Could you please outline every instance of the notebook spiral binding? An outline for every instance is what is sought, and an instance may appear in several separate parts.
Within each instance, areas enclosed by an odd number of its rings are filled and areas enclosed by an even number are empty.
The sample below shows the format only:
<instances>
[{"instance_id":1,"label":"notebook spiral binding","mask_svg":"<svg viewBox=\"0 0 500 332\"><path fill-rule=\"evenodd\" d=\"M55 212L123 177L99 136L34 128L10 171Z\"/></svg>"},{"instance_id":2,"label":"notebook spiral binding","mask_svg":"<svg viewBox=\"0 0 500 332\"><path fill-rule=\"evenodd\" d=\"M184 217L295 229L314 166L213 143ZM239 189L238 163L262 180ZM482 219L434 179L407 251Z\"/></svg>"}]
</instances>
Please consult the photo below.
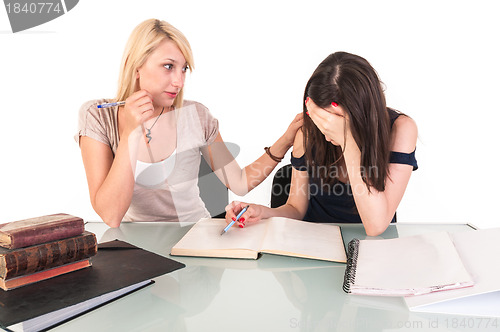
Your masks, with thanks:
<instances>
[{"instance_id":1,"label":"notebook spiral binding","mask_svg":"<svg viewBox=\"0 0 500 332\"><path fill-rule=\"evenodd\" d=\"M357 264L359 245L359 239L354 239L349 242L348 247L348 256L347 260L345 273L343 286L343 290L347 293L351 293L350 288L352 284L354 284L355 280Z\"/></svg>"}]
</instances>

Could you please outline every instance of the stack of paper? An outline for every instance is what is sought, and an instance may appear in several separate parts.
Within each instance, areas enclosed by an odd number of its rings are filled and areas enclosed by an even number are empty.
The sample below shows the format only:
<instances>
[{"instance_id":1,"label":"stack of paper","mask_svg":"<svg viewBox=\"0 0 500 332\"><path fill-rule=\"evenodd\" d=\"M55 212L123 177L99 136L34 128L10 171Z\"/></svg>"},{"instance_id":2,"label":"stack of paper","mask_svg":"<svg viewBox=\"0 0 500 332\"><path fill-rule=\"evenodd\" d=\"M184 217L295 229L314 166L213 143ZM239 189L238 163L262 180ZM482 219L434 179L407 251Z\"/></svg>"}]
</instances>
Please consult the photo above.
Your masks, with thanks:
<instances>
[{"instance_id":1,"label":"stack of paper","mask_svg":"<svg viewBox=\"0 0 500 332\"><path fill-rule=\"evenodd\" d=\"M406 303L411 311L472 315L477 316L500 317L500 264L498 264L500 257L500 228L469 231L451 234L451 237L466 268L470 273L475 283L473 287L425 295L417 297L411 297L405 298Z\"/></svg>"}]
</instances>

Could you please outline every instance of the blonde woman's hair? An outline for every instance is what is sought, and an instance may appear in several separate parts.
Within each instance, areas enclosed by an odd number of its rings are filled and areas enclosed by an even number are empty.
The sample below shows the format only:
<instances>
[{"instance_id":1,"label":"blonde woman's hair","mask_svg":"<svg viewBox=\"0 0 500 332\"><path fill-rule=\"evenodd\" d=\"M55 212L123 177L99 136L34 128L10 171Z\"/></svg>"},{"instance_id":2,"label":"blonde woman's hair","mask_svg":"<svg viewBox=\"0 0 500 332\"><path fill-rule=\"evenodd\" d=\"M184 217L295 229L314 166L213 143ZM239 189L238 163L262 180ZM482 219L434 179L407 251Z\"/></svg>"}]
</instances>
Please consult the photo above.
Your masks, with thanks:
<instances>
[{"instance_id":1,"label":"blonde woman's hair","mask_svg":"<svg viewBox=\"0 0 500 332\"><path fill-rule=\"evenodd\" d=\"M185 58L190 70L194 69L194 65L191 47L185 36L178 30L167 22L154 19L149 19L139 24L132 32L126 45L120 68L116 101L124 100L137 91L137 71L146 61L149 56L158 46L163 40L167 39L173 41L179 49ZM183 87L179 92L173 104L177 108L182 107L183 99Z\"/></svg>"}]
</instances>

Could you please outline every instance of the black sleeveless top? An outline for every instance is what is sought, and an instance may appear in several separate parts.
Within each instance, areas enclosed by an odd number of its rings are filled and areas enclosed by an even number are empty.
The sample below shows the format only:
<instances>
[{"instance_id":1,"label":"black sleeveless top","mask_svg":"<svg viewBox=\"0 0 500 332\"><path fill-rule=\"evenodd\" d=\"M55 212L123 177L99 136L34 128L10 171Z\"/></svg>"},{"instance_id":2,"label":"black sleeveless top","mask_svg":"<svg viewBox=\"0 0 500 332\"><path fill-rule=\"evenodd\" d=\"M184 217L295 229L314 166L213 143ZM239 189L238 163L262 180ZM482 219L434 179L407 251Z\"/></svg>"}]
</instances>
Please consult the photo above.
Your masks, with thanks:
<instances>
[{"instance_id":1,"label":"black sleeveless top","mask_svg":"<svg viewBox=\"0 0 500 332\"><path fill-rule=\"evenodd\" d=\"M329 223L360 223L362 222L357 210L350 185L339 181L328 187L322 186L319 178L314 174L313 170L307 168L304 154L301 158L295 158L292 154L291 163L294 168L300 171L308 171L309 177L309 193L310 195L308 208L303 220L307 221ZM413 166L413 170L417 170L418 166L415 156L415 150L411 153L391 152L390 157L390 163L407 164ZM391 128L400 114L391 109L388 109L390 120ZM396 213L391 222L396 222Z\"/></svg>"}]
</instances>

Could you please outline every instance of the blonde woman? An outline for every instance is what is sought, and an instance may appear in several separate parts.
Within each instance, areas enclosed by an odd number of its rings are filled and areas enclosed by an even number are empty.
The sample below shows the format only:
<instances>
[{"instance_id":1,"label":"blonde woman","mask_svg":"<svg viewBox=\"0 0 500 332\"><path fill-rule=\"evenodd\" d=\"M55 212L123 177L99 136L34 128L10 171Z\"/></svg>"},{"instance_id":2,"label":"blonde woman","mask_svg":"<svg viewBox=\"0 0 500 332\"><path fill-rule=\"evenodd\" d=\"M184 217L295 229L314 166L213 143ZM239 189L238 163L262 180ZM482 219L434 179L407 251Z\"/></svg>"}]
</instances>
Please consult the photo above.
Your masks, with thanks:
<instances>
[{"instance_id":1,"label":"blonde woman","mask_svg":"<svg viewBox=\"0 0 500 332\"><path fill-rule=\"evenodd\" d=\"M78 134L74 137L79 143L88 183L91 205L109 227L118 227L122 220L133 221L194 221L210 215L199 195L197 183L201 154L224 184L237 195L243 195L261 183L271 172L292 144L297 130L302 124L302 115L297 115L285 133L253 163L241 169L225 146L218 127L218 122L202 104L192 101L183 100L183 89L186 72L194 68L193 57L189 43L181 32L165 21L150 19L139 24L132 33L126 46L120 70L118 92L115 100L103 99L86 102L80 109ZM126 101L123 105L104 108L97 107L108 102Z\"/></svg>"}]
</instances>

